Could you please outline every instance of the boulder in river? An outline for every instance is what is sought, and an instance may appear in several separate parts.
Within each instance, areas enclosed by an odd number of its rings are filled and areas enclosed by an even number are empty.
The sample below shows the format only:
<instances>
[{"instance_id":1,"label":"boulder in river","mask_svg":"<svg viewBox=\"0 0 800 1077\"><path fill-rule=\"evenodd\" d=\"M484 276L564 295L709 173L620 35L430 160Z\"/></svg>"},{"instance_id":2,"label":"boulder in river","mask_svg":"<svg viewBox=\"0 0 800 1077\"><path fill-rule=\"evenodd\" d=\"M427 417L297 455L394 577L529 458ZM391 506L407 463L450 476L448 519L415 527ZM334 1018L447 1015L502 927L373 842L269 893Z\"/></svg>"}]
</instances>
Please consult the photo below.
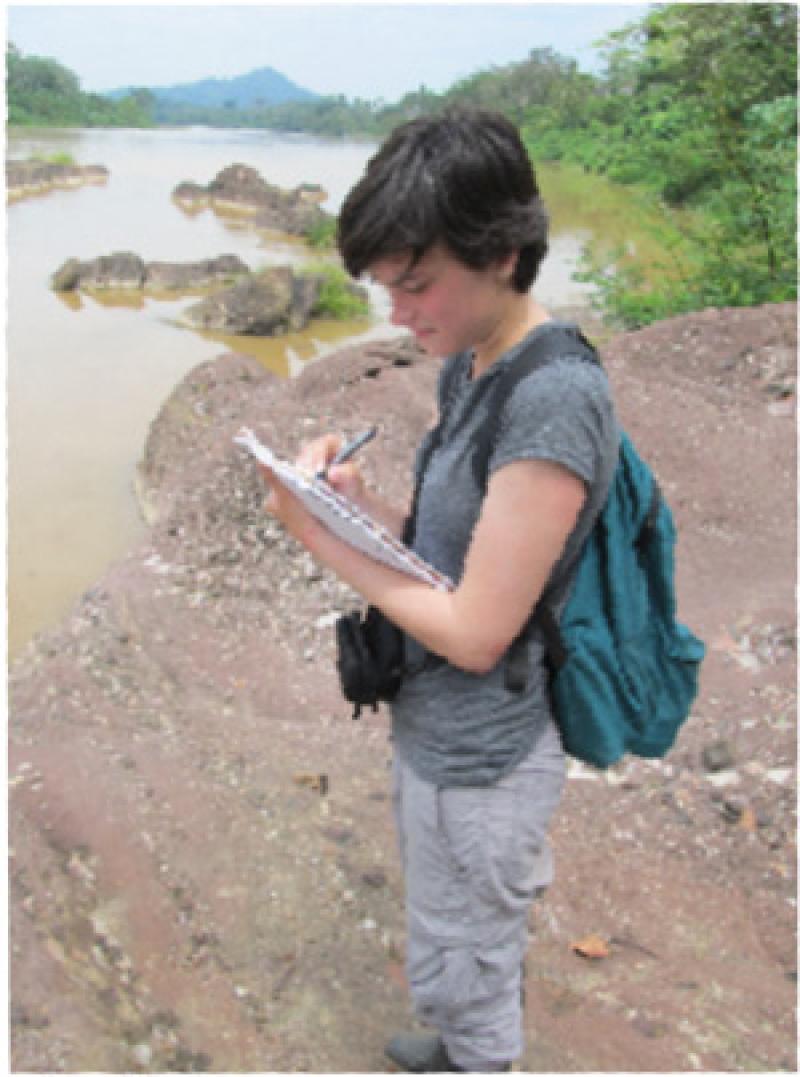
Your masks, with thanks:
<instances>
[{"instance_id":1,"label":"boulder in river","mask_svg":"<svg viewBox=\"0 0 800 1077\"><path fill-rule=\"evenodd\" d=\"M146 264L145 287L180 290L202 287L221 282L229 282L233 279L249 274L249 268L237 255L225 254L216 258L187 263L162 262L154 261Z\"/></svg>"},{"instance_id":2,"label":"boulder in river","mask_svg":"<svg viewBox=\"0 0 800 1077\"><path fill-rule=\"evenodd\" d=\"M306 235L319 224L332 218L317 204L325 198L325 191L317 185L305 183L293 189L285 190L269 183L252 167L238 163L225 168L205 187L191 181L183 181L173 190L173 197L185 210L194 211L210 206L217 211L231 211L250 215L257 227L280 231L295 235Z\"/></svg>"},{"instance_id":3,"label":"boulder in river","mask_svg":"<svg viewBox=\"0 0 800 1077\"><path fill-rule=\"evenodd\" d=\"M183 313L186 321L193 328L218 331L235 335L269 336L303 328L308 322L319 294L320 280L312 276L297 277L289 266L278 266L206 298Z\"/></svg>"},{"instance_id":4,"label":"boulder in river","mask_svg":"<svg viewBox=\"0 0 800 1077\"><path fill-rule=\"evenodd\" d=\"M315 314L323 315L329 312L324 302L323 291L330 276L323 270L296 274L288 264L269 268L231 287L219 291L187 309L183 314L183 321L192 328L217 331L232 335L270 336L303 329ZM364 288L345 280L338 285L363 303L366 310L367 294ZM319 309L322 298L323 310Z\"/></svg>"},{"instance_id":5,"label":"boulder in river","mask_svg":"<svg viewBox=\"0 0 800 1077\"><path fill-rule=\"evenodd\" d=\"M188 290L234 279L250 272L248 266L236 255L226 254L210 259L186 263L153 261L146 264L140 256L130 252L119 252L86 261L70 258L52 275L51 284L55 291L119 289Z\"/></svg>"},{"instance_id":6,"label":"boulder in river","mask_svg":"<svg viewBox=\"0 0 800 1077\"><path fill-rule=\"evenodd\" d=\"M109 170L103 165L90 165L82 166L70 163L51 162L34 159L24 161L20 160L6 160L6 188L8 201L15 201L28 196L40 194L55 189L68 189L77 188L87 184L99 185L108 182Z\"/></svg>"},{"instance_id":7,"label":"boulder in river","mask_svg":"<svg viewBox=\"0 0 800 1077\"><path fill-rule=\"evenodd\" d=\"M88 261L81 261L76 258L69 258L51 278L52 288L56 291L63 292L89 288L96 289L141 288L145 277L145 264L139 256L130 252L118 252Z\"/></svg>"}]
</instances>

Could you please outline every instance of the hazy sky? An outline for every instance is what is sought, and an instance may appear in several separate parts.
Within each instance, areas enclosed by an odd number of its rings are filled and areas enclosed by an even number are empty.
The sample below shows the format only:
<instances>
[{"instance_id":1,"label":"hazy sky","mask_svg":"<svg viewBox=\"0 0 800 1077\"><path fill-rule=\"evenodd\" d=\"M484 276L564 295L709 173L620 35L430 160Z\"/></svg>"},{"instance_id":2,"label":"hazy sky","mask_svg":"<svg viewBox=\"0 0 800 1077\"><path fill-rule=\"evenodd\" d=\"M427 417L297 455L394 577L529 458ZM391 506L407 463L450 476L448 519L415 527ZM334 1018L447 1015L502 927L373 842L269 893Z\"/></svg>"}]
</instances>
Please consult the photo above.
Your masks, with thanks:
<instances>
[{"instance_id":1,"label":"hazy sky","mask_svg":"<svg viewBox=\"0 0 800 1077\"><path fill-rule=\"evenodd\" d=\"M423 84L438 92L477 70L524 59L533 48L551 47L561 54L576 58L582 70L597 70L599 58L591 44L608 32L640 17L651 4L450 3L346 4L297 2L271 5L63 5L13 4L7 6L7 36L24 54L52 57L77 74L85 91L99 91L131 85L164 86L210 77L227 78L270 65L298 84L316 92L392 101Z\"/></svg>"}]
</instances>

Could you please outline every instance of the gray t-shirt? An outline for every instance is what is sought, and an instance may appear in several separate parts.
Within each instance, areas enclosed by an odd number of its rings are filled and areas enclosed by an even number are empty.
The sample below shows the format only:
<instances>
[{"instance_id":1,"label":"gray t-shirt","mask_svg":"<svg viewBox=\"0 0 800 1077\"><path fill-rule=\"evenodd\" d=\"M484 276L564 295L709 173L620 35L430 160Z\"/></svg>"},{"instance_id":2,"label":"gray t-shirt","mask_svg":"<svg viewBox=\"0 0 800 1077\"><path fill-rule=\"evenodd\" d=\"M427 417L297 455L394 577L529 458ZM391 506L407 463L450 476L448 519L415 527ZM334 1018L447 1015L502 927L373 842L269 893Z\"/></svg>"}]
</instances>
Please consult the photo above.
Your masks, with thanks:
<instances>
[{"instance_id":1,"label":"gray t-shirt","mask_svg":"<svg viewBox=\"0 0 800 1077\"><path fill-rule=\"evenodd\" d=\"M529 671L525 690L514 694L506 688L504 658L487 674L472 674L444 662L406 678L392 705L392 735L396 751L423 778L439 786L492 784L525 758L550 717L542 638L534 629L528 651ZM489 474L518 459L543 459L560 463L586 483L587 499L548 584L556 601L562 601L568 592L582 544L602 509L617 459L619 432L605 372L598 365L568 354L545 364L517 384L505 407L489 465ZM487 420L491 383L536 335L561 322L537 327L476 380L470 379L470 361L466 353L449 358L447 364L456 364L443 439L428 464L419 497L414 550L456 581L460 579L472 534L480 514L483 495L473 475L470 451L479 427ZM426 651L411 638L406 637L407 661L412 667L422 662Z\"/></svg>"}]
</instances>

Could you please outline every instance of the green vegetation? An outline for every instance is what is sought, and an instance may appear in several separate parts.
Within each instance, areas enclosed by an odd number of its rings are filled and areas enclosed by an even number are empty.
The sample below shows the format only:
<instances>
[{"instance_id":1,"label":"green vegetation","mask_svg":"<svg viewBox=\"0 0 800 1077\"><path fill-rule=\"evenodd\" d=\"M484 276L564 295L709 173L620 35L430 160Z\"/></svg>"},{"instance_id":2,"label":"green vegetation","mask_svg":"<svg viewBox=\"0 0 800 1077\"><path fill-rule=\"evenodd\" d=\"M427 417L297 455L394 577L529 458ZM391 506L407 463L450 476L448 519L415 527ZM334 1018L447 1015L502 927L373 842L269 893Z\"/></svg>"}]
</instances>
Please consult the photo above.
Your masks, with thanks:
<instances>
[{"instance_id":1,"label":"green vegetation","mask_svg":"<svg viewBox=\"0 0 800 1077\"><path fill-rule=\"evenodd\" d=\"M107 127L146 127L152 125L151 94L146 90L134 92L116 103L101 95L81 92L79 80L73 73L54 60L33 56L25 58L13 44L8 44L6 52L6 91L8 124L22 126Z\"/></svg>"},{"instance_id":2,"label":"green vegetation","mask_svg":"<svg viewBox=\"0 0 800 1077\"><path fill-rule=\"evenodd\" d=\"M335 245L337 222L335 217L325 216L312 226L304 238L309 246L313 249L323 251L332 250Z\"/></svg>"},{"instance_id":3,"label":"green vegetation","mask_svg":"<svg viewBox=\"0 0 800 1077\"><path fill-rule=\"evenodd\" d=\"M603 44L607 72L598 78L579 72L575 63L547 50L534 50L525 62L477 74L440 95L404 99L394 111L393 121L453 102L474 103L503 111L520 126L534 161L576 163L588 173L625 185L630 194L630 211L648 227L656 253L631 250L623 236L615 250L589 250L583 277L597 284L605 313L627 326L637 326L670 315L711 306L741 306L796 299L797 10L790 4L666 4L609 37Z\"/></svg>"},{"instance_id":4,"label":"green vegetation","mask_svg":"<svg viewBox=\"0 0 800 1077\"><path fill-rule=\"evenodd\" d=\"M663 252L661 263L645 267L638 258L590 259L585 276L599 285L605 307L626 325L638 325L672 314L712 306L741 306L796 298L796 31L797 15L793 6L781 4L711 5L663 5L645 20L611 36L607 44L608 71L604 92L581 122L543 129L533 116L524 131L535 150L549 141L552 153L627 185L663 208L655 236Z\"/></svg>"},{"instance_id":5,"label":"green vegetation","mask_svg":"<svg viewBox=\"0 0 800 1077\"><path fill-rule=\"evenodd\" d=\"M66 152L58 152L46 155L35 154L32 159L47 164L67 166L74 166L76 162L73 156Z\"/></svg>"},{"instance_id":6,"label":"green vegetation","mask_svg":"<svg viewBox=\"0 0 800 1077\"><path fill-rule=\"evenodd\" d=\"M300 272L304 276L311 276L321 280L320 292L313 308L313 314L318 317L327 317L339 320L357 320L368 316L369 308L367 300L359 289L355 287L346 272L336 264L322 262L304 266Z\"/></svg>"},{"instance_id":7,"label":"green vegetation","mask_svg":"<svg viewBox=\"0 0 800 1077\"><path fill-rule=\"evenodd\" d=\"M658 4L647 16L610 35L601 44L606 66L603 75L589 75L551 49L534 49L523 62L481 71L439 95L422 86L393 105L335 96L268 106L205 108L156 102L146 89L115 103L80 93L76 77L52 61L20 57L12 45L8 53L9 119L11 123L133 123L126 114L145 122L197 123L379 138L398 123L458 102L498 109L519 125L536 166L557 162L565 181L582 187L587 204L606 198L607 180L627 191L628 220L645 221L651 240L632 249L623 216L616 243L588 251L583 277L596 283L606 313L628 327L707 306L740 306L796 299L797 10L791 3ZM325 250L332 245L334 226L328 223L312 237L311 244ZM558 186L546 194L550 209L561 193Z\"/></svg>"}]
</instances>

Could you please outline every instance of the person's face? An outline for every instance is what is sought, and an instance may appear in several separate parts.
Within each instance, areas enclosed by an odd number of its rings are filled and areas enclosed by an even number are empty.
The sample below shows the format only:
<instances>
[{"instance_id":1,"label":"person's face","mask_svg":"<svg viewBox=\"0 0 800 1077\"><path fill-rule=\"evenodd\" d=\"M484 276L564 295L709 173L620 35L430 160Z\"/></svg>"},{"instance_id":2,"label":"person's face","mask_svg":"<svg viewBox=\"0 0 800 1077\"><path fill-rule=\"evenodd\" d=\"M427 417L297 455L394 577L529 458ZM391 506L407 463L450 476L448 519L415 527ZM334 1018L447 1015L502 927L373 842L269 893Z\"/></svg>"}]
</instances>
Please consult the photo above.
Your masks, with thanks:
<instances>
[{"instance_id":1,"label":"person's face","mask_svg":"<svg viewBox=\"0 0 800 1077\"><path fill-rule=\"evenodd\" d=\"M471 269L440 245L434 245L415 263L410 253L402 253L379 259L368 267L370 278L387 289L392 303L392 323L410 330L426 353L439 357L474 348L478 349L501 331L513 291L510 282L514 261L512 257L482 270Z\"/></svg>"}]
</instances>

